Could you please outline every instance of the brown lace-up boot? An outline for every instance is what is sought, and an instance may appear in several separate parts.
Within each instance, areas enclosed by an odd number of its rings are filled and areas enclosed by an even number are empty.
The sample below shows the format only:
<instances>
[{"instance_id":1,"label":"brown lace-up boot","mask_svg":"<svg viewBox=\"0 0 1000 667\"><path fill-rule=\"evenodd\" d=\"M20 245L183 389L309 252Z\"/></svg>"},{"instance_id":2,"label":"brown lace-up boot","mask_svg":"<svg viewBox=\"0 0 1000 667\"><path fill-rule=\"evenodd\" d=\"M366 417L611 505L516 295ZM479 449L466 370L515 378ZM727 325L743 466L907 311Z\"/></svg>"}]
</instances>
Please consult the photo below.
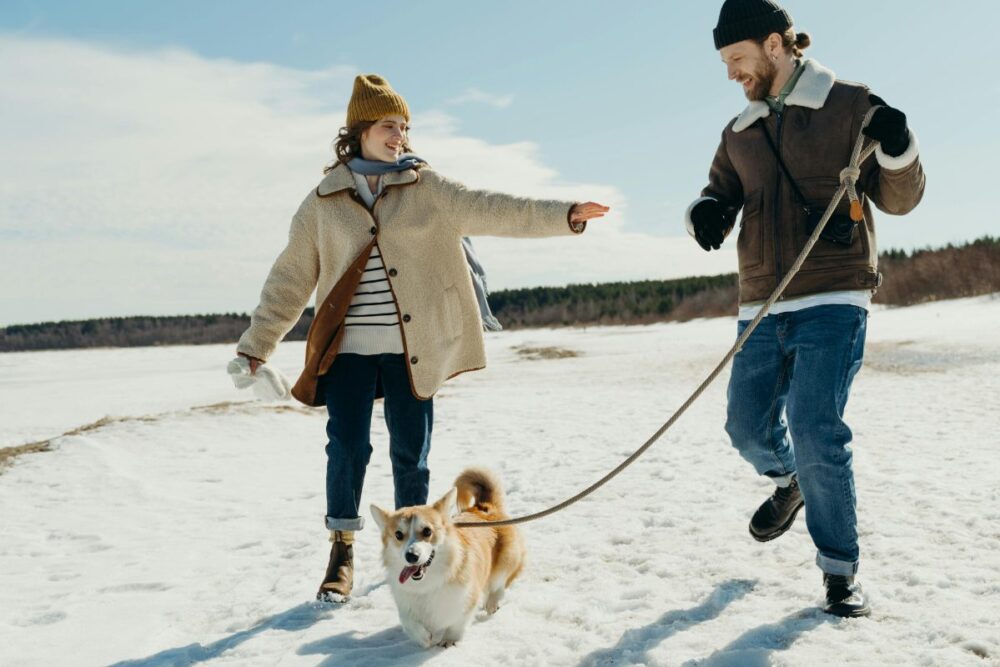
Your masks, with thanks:
<instances>
[{"instance_id":1,"label":"brown lace-up boot","mask_svg":"<svg viewBox=\"0 0 1000 667\"><path fill-rule=\"evenodd\" d=\"M350 596L353 584L353 548L354 534L350 531L331 531L331 548L329 561L324 579L317 593L317 600L329 602L346 602Z\"/></svg>"}]
</instances>

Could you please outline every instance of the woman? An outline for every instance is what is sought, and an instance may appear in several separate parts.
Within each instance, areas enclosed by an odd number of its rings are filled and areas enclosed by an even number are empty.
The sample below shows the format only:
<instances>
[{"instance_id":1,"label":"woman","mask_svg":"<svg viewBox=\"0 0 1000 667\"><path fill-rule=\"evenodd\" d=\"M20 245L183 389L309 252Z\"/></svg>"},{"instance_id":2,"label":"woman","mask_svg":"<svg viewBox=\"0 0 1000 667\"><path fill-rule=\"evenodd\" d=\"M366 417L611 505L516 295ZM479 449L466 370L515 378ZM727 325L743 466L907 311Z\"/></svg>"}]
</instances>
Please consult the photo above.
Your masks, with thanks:
<instances>
[{"instance_id":1,"label":"woman","mask_svg":"<svg viewBox=\"0 0 1000 667\"><path fill-rule=\"evenodd\" d=\"M353 538L364 522L358 512L366 467L372 451L369 438L373 400L384 395L397 508L426 503L429 483L428 457L433 421L433 395L448 377L485 367L482 322L461 238L468 235L536 237L583 233L587 220L600 217L609 209L599 204L531 200L483 191L471 191L438 175L408 151L409 110L404 100L378 75L357 76L344 127L336 144L337 159L317 188L307 196L292 221L288 244L271 269L249 328L240 339L237 354L248 359L253 374L300 317L314 288L317 292L316 315L307 340L306 367L291 393L304 403L327 406L327 527L332 545L328 567L316 598L342 602L351 592L353 573Z\"/></svg>"}]
</instances>

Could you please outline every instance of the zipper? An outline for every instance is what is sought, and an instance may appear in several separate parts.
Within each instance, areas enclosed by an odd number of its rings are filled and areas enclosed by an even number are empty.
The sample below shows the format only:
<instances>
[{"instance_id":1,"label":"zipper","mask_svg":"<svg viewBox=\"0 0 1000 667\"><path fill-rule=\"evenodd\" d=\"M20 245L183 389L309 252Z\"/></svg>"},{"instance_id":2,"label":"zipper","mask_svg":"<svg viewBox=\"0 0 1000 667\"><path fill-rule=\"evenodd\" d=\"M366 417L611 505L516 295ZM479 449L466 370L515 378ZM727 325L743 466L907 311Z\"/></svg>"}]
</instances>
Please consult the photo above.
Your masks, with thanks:
<instances>
[{"instance_id":1,"label":"zipper","mask_svg":"<svg viewBox=\"0 0 1000 667\"><path fill-rule=\"evenodd\" d=\"M776 283L779 285L784 276L782 264L781 247L779 231L779 226L781 211L781 195L782 175L780 164L776 164L776 177L774 215L772 227L772 235L775 261ZM775 112L776 118L776 150L780 156L781 147L783 112ZM784 299L784 294L780 298Z\"/></svg>"}]
</instances>

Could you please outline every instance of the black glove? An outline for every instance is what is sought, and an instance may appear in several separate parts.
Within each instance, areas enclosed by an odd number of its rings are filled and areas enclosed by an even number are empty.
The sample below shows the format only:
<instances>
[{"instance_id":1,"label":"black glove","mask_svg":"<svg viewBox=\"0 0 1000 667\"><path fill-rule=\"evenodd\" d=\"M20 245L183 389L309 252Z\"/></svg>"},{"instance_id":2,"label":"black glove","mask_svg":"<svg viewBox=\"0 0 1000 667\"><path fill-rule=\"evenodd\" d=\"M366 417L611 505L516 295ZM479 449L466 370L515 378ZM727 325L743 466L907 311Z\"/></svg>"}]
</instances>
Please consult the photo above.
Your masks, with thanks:
<instances>
[{"instance_id":1,"label":"black glove","mask_svg":"<svg viewBox=\"0 0 1000 667\"><path fill-rule=\"evenodd\" d=\"M877 95L871 94L868 100L874 105L882 106L874 114L868 126L863 130L863 134L880 142L882 150L889 156L897 157L903 154L909 146L909 133L905 114L900 110L890 107Z\"/></svg>"},{"instance_id":2,"label":"black glove","mask_svg":"<svg viewBox=\"0 0 1000 667\"><path fill-rule=\"evenodd\" d=\"M729 224L725 211L719 202L713 199L704 199L691 210L690 217L695 234L695 239L704 250L719 249L725 237Z\"/></svg>"}]
</instances>

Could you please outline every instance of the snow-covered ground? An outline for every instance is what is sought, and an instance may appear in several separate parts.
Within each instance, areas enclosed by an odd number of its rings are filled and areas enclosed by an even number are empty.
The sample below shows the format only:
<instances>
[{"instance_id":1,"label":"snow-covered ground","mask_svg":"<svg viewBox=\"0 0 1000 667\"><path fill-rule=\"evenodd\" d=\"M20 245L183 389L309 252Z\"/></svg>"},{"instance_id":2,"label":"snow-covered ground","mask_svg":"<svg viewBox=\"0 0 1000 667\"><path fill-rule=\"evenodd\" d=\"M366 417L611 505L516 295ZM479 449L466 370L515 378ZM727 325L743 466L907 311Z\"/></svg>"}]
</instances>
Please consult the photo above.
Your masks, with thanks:
<instances>
[{"instance_id":1,"label":"snow-covered ground","mask_svg":"<svg viewBox=\"0 0 1000 667\"><path fill-rule=\"evenodd\" d=\"M325 567L323 411L245 401L223 373L232 349L222 346L0 354L0 448L50 438L110 416L103 424L55 439L53 451L22 456L0 475L0 665L186 665L191 664L402 665L1000 665L1000 297L987 297L873 313L865 368L856 381L847 419L854 429L863 558L861 576L875 608L871 619L838 620L816 611L823 588L803 519L783 538L761 546L747 535L748 516L772 490L732 451L723 432L725 375L643 458L597 494L562 513L525 527L530 565L495 617L477 619L456 648L423 651L404 636L379 565L378 536L370 529L359 534L355 597L343 608L311 601ZM512 513L535 511L574 494L620 461L660 426L725 352L735 335L732 319L648 326L506 332L488 337L490 369L451 380L437 398L431 495L440 495L463 466L484 464L502 473ZM377 408L365 502L392 503L386 429ZM303 345L283 345L273 362L294 377ZM557 348L578 353L574 358L539 358L523 348Z\"/></svg>"}]
</instances>

